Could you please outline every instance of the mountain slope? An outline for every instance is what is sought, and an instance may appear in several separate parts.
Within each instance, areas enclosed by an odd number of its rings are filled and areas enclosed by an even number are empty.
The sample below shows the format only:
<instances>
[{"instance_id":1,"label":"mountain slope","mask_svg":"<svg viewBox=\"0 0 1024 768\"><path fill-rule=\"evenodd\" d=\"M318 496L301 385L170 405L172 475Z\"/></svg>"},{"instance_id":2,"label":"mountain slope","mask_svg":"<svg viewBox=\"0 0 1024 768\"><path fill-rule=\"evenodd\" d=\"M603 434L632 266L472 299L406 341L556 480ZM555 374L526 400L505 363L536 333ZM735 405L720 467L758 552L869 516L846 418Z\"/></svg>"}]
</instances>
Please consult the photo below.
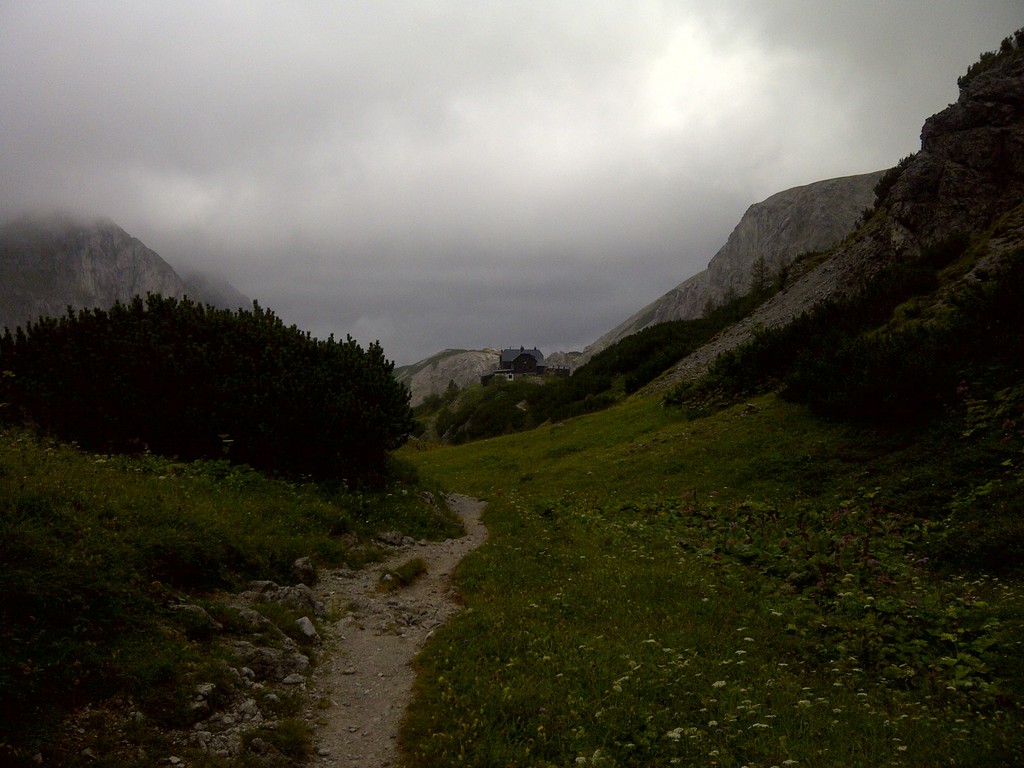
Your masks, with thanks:
<instances>
[{"instance_id":1,"label":"mountain slope","mask_svg":"<svg viewBox=\"0 0 1024 768\"><path fill-rule=\"evenodd\" d=\"M396 368L395 373L396 378L409 387L412 395L410 403L414 406L419 405L427 396L443 393L452 381L457 387L462 388L479 381L481 376L492 371L498 366L499 354L495 349L474 350L446 349L426 359L411 365Z\"/></svg>"},{"instance_id":2,"label":"mountain slope","mask_svg":"<svg viewBox=\"0 0 1024 768\"><path fill-rule=\"evenodd\" d=\"M753 266L762 259L768 275L775 274L800 254L830 248L850 233L865 209L870 207L874 199L874 186L883 174L878 172L821 181L783 191L749 207L724 245L709 262L707 269L688 279L602 336L584 351L587 358L623 338L653 325L673 320L698 318L703 315L707 306L721 304L730 294L743 294L749 289Z\"/></svg>"},{"instance_id":3,"label":"mountain slope","mask_svg":"<svg viewBox=\"0 0 1024 768\"><path fill-rule=\"evenodd\" d=\"M802 267L803 272L793 277L784 289L749 316L682 361L652 387L659 390L705 372L717 356L747 341L755 329L781 327L825 300L854 293L873 274L887 265L917 258L928 249L941 248L963 237L981 236L1002 219L999 229L979 245L983 252L965 280L976 280L1008 255L1024 245L1024 216L1020 215L1024 191L1024 53L1019 49L988 61L987 68L971 77L961 78L959 101L924 122L921 150L887 173L880 182L884 196L870 220L825 258Z\"/></svg>"},{"instance_id":4,"label":"mountain slope","mask_svg":"<svg viewBox=\"0 0 1024 768\"><path fill-rule=\"evenodd\" d=\"M159 255L108 219L82 223L64 214L21 218L0 228L0 327L14 328L40 316L62 315L69 305L75 308L108 308L117 301L125 302L135 296L150 292L177 298L187 295L200 302L231 309L249 304L247 299L223 281L215 284L204 278L187 282Z\"/></svg>"}]
</instances>

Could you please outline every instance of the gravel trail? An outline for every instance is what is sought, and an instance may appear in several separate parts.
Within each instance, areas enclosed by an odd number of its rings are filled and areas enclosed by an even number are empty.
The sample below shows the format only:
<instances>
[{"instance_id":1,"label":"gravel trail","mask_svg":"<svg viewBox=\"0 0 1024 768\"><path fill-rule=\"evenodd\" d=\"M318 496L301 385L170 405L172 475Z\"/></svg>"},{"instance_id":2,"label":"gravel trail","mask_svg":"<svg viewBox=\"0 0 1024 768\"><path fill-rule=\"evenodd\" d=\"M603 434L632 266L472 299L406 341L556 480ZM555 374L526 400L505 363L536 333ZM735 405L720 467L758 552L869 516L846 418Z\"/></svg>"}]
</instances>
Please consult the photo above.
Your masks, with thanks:
<instances>
[{"instance_id":1,"label":"gravel trail","mask_svg":"<svg viewBox=\"0 0 1024 768\"><path fill-rule=\"evenodd\" d=\"M314 755L309 764L321 768L381 768L398 765L397 738L400 721L410 701L414 676L411 661L435 629L459 608L450 580L459 560L486 540L487 531L480 518L485 503L469 497L453 494L447 498L450 506L462 518L466 533L462 537L438 542L408 542L383 562L358 570L323 571L316 591L331 615L344 617L323 627L324 657L307 684L311 703L306 715L316 725ZM427 571L409 586L393 592L378 589L382 569L393 569L415 556L426 561Z\"/></svg>"}]
</instances>

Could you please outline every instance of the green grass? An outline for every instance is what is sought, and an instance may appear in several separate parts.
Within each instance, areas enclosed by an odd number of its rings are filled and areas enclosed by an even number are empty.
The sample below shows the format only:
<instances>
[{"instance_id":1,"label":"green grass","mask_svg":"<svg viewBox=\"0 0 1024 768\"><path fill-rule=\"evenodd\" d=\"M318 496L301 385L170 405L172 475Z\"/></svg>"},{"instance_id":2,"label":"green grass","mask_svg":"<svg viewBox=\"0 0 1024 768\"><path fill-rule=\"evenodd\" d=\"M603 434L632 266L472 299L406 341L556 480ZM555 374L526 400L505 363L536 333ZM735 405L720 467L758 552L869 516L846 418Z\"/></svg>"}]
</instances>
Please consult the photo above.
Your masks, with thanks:
<instances>
[{"instance_id":1,"label":"green grass","mask_svg":"<svg viewBox=\"0 0 1024 768\"><path fill-rule=\"evenodd\" d=\"M379 581L379 588L386 591L394 591L411 584L419 577L427 572L427 563L423 558L415 557L404 562L395 569L382 569Z\"/></svg>"},{"instance_id":2,"label":"green grass","mask_svg":"<svg viewBox=\"0 0 1024 768\"><path fill-rule=\"evenodd\" d=\"M383 554L369 543L375 533L396 530L419 538L444 539L462 530L457 518L419 485L413 473L397 464L394 483L382 493L353 493L317 485L276 481L250 470L220 462L180 463L149 456L126 458L83 453L72 446L41 442L22 430L0 431L0 670L0 758L29 759L39 748L46 754L58 737L56 724L67 711L116 695L131 695L152 722L162 726L189 726L189 692L197 681L207 681L219 657L214 630L189 613L169 609L179 602L201 603L231 632L229 613L219 609L216 594L239 590L252 578L295 584L294 559L309 555L321 567L345 563L357 567ZM272 620L293 634L295 614L263 605Z\"/></svg>"},{"instance_id":3,"label":"green grass","mask_svg":"<svg viewBox=\"0 0 1024 768\"><path fill-rule=\"evenodd\" d=\"M971 477L957 477L950 469L968 459L929 449L925 434L869 432L812 418L804 408L767 396L691 422L651 401L630 401L614 409L524 434L464 446L405 452L426 478L486 499L489 542L461 564L457 580L467 608L437 633L420 658L415 702L403 726L402 740L411 765L589 765L846 766L1019 765L1024 758L1022 599L1019 580L936 566L930 555L949 534L948 513Z\"/></svg>"},{"instance_id":4,"label":"green grass","mask_svg":"<svg viewBox=\"0 0 1024 768\"><path fill-rule=\"evenodd\" d=\"M311 726L305 721L295 718L287 718L280 721L274 729L262 727L249 732L244 736L243 743L248 750L252 748L254 740L260 739L270 745L284 756L296 760L300 760L310 755L313 750L313 731Z\"/></svg>"}]
</instances>

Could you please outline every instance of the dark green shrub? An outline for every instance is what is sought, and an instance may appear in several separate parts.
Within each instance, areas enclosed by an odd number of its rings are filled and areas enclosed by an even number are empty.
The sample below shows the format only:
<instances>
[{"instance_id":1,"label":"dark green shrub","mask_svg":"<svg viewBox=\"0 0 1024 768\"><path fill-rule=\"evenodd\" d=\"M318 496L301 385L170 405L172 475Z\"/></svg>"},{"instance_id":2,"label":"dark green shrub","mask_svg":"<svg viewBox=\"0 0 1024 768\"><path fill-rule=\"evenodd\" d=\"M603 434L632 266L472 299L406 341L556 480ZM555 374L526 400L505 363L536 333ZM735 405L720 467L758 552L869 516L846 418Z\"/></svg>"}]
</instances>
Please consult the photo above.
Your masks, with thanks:
<instances>
[{"instance_id":1,"label":"dark green shrub","mask_svg":"<svg viewBox=\"0 0 1024 768\"><path fill-rule=\"evenodd\" d=\"M387 591L392 591L408 585L427 572L427 563L423 558L415 557L406 561L394 569L386 569L381 572L379 583L380 588Z\"/></svg>"},{"instance_id":2,"label":"dark green shrub","mask_svg":"<svg viewBox=\"0 0 1024 768\"><path fill-rule=\"evenodd\" d=\"M978 61L971 65L965 74L958 78L957 85L962 89L973 79L991 68L1002 59L1021 54L1024 50L1024 28L1017 30L1014 34L1003 39L998 52L992 51L982 53Z\"/></svg>"},{"instance_id":3,"label":"dark green shrub","mask_svg":"<svg viewBox=\"0 0 1024 768\"><path fill-rule=\"evenodd\" d=\"M452 396L431 399L422 412L439 408L434 427L438 435L449 442L460 443L532 428L540 424L561 420L608 408L627 395L637 392L678 361L698 348L723 328L745 317L782 287L789 271L783 268L769 280L765 277L744 296L734 296L719 306L709 306L704 318L669 321L645 328L600 351L568 378L546 379L542 387L528 381L491 385L481 393L463 397L456 407Z\"/></svg>"},{"instance_id":4,"label":"dark green shrub","mask_svg":"<svg viewBox=\"0 0 1024 768\"><path fill-rule=\"evenodd\" d=\"M364 350L354 341L317 340L258 306L234 312L152 295L108 310L69 311L62 319L42 318L0 341L0 368L9 372L1 400L10 404L5 413L34 423L44 432L95 450L138 453L145 450L186 460L226 458L264 470L290 475L380 482L388 453L403 444L414 425L407 388L395 381L392 366L376 342Z\"/></svg>"},{"instance_id":5,"label":"dark green shrub","mask_svg":"<svg viewBox=\"0 0 1024 768\"><path fill-rule=\"evenodd\" d=\"M917 153L912 153L900 159L898 164L884 173L874 187L875 198L874 205L876 209L884 204L887 198L889 193L898 181L907 167L913 160ZM870 217L870 212L866 211L862 218L866 219Z\"/></svg>"}]
</instances>

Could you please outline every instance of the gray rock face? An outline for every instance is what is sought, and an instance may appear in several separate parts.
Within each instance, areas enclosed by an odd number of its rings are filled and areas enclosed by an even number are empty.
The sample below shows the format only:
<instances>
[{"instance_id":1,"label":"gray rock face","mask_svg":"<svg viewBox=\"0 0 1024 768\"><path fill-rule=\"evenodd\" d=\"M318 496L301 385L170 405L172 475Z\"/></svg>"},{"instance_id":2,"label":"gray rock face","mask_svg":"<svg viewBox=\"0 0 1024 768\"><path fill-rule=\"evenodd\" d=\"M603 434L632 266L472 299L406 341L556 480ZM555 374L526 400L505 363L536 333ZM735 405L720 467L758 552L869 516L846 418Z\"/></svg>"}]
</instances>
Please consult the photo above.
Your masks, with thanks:
<instances>
[{"instance_id":1,"label":"gray rock face","mask_svg":"<svg viewBox=\"0 0 1024 768\"><path fill-rule=\"evenodd\" d=\"M883 174L878 172L822 181L780 192L749 208L722 248L712 259L707 269L708 281L705 300L720 301L730 289L742 294L749 290L753 264L763 257L769 271L775 272L799 254L830 249L852 231L864 210L872 205L874 198L874 186ZM687 307L688 317L696 317L701 308L691 304Z\"/></svg>"},{"instance_id":2,"label":"gray rock face","mask_svg":"<svg viewBox=\"0 0 1024 768\"><path fill-rule=\"evenodd\" d=\"M450 382L454 382L457 387L462 388L479 381L481 376L494 370L498 366L499 354L496 349L474 350L448 349L415 364L396 369L395 374L396 378L409 386L411 393L411 404L415 406L423 402L425 398L433 394L441 394L446 390Z\"/></svg>"},{"instance_id":3,"label":"gray rock face","mask_svg":"<svg viewBox=\"0 0 1024 768\"><path fill-rule=\"evenodd\" d=\"M983 262L991 267L1015 249L1024 248L1024 217L1020 213L1024 192L1024 54L1002 59L982 74L963 84L958 102L927 120L922 129L922 149L905 165L873 219L833 252L824 262L799 277L742 322L725 330L707 345L678 363L670 373L650 386L648 391L665 389L680 380L702 374L718 355L748 340L754 328L782 326L824 300L852 292L870 275L883 265L918 255L926 248L956 234L984 232L1005 217L999 236L990 239Z\"/></svg>"},{"instance_id":4,"label":"gray rock face","mask_svg":"<svg viewBox=\"0 0 1024 768\"><path fill-rule=\"evenodd\" d=\"M137 295L144 296L149 292L177 298L188 295L200 302L223 306L227 297L231 308L249 304L237 291L232 294L224 281L186 283L162 257L109 220L81 222L62 214L20 219L0 227L0 327L13 328L41 316L62 316L68 308L108 308L117 301L126 302Z\"/></svg>"},{"instance_id":5,"label":"gray rock face","mask_svg":"<svg viewBox=\"0 0 1024 768\"><path fill-rule=\"evenodd\" d=\"M864 209L871 207L874 201L874 186L883 174L879 172L826 180L779 192L763 201L750 206L723 246L710 261L707 269L685 281L601 337L584 351L584 360L625 337L656 324L679 319L692 319L702 316L707 305L721 303L730 293L743 294L749 289L753 265L762 258L771 275L803 253L825 250L837 244L853 230Z\"/></svg>"},{"instance_id":6,"label":"gray rock face","mask_svg":"<svg viewBox=\"0 0 1024 768\"><path fill-rule=\"evenodd\" d=\"M1024 55L1017 53L978 75L962 85L958 101L926 121L921 132L921 149L905 169L889 195L889 208L895 221L924 243L938 241L954 233L979 230L979 224L986 225L1024 200Z\"/></svg>"}]
</instances>

